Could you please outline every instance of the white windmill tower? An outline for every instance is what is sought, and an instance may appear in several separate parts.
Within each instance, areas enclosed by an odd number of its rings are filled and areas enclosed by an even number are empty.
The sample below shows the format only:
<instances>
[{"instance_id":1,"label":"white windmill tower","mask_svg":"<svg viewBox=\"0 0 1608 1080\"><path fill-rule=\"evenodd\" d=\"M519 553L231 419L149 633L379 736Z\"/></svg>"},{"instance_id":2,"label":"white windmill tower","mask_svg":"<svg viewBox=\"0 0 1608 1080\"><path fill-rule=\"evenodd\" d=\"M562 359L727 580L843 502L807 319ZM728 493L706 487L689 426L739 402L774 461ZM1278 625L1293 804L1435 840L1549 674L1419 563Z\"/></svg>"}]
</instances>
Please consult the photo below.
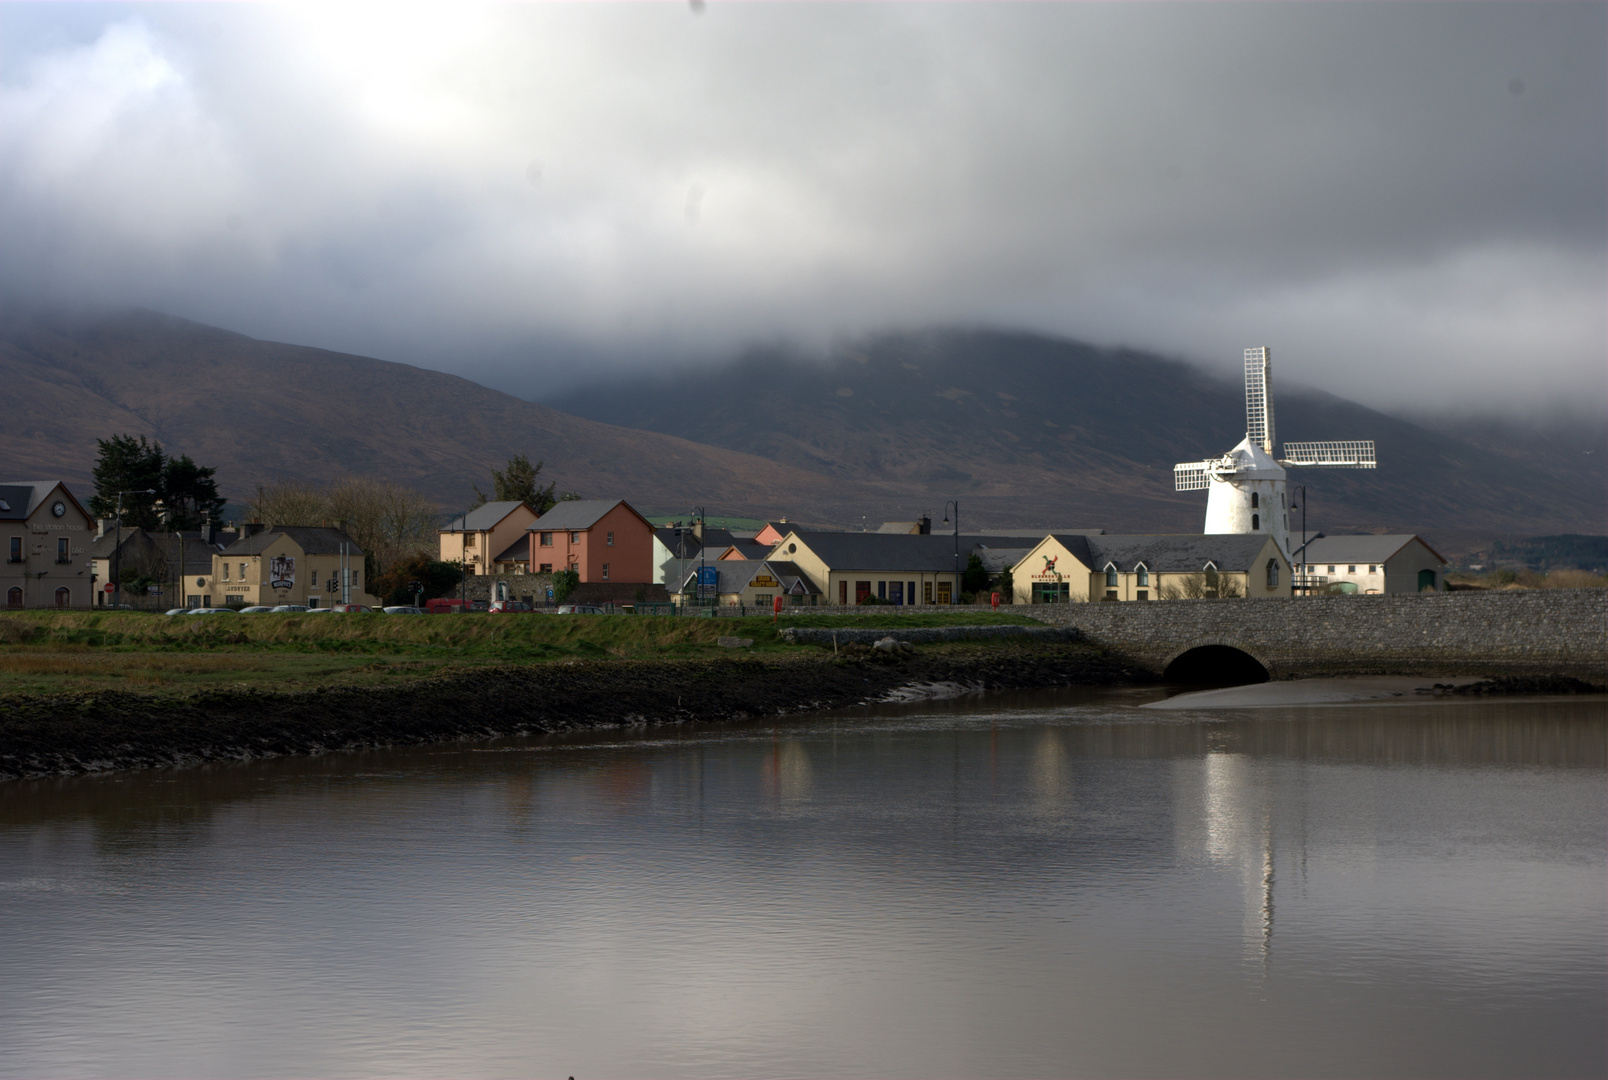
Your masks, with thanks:
<instances>
[{"instance_id":1,"label":"white windmill tower","mask_svg":"<svg viewBox=\"0 0 1608 1080\"><path fill-rule=\"evenodd\" d=\"M1284 443L1284 457L1275 460L1270 348L1258 347L1244 350L1247 430L1246 438L1221 458L1175 465L1176 491L1208 490L1205 534L1267 533L1274 537L1287 558L1291 555L1285 469L1291 467L1376 468L1375 447L1373 440Z\"/></svg>"}]
</instances>

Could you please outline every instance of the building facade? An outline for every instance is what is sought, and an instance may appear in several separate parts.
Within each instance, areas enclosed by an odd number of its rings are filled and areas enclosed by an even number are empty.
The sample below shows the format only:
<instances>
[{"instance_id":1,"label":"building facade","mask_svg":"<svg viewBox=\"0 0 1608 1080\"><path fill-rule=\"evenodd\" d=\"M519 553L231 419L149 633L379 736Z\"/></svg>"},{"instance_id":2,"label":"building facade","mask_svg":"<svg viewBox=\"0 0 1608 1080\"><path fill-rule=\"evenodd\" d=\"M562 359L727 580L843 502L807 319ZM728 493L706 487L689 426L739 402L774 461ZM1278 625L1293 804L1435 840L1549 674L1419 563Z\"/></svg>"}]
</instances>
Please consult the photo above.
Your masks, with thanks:
<instances>
[{"instance_id":1,"label":"building facade","mask_svg":"<svg viewBox=\"0 0 1608 1080\"><path fill-rule=\"evenodd\" d=\"M1157 534L1123 535L1051 534L1031 549L1011 568L1013 601L1018 604L1102 601L1146 601L1203 597L1273 598L1293 596L1291 567L1274 535L1266 534Z\"/></svg>"},{"instance_id":2,"label":"building facade","mask_svg":"<svg viewBox=\"0 0 1608 1080\"><path fill-rule=\"evenodd\" d=\"M301 605L314 608L346 603L376 605L376 599L365 591L363 549L341 529L319 527L246 525L241 538L213 556L214 586L223 601L216 606Z\"/></svg>"},{"instance_id":3,"label":"building facade","mask_svg":"<svg viewBox=\"0 0 1608 1080\"><path fill-rule=\"evenodd\" d=\"M0 593L7 609L84 608L92 606L95 584L88 551L93 538L93 519L63 482L46 480L0 482L0 550L5 551L5 561L0 564Z\"/></svg>"},{"instance_id":4,"label":"building facade","mask_svg":"<svg viewBox=\"0 0 1608 1080\"><path fill-rule=\"evenodd\" d=\"M1400 594L1445 590L1446 560L1416 534L1389 534L1326 537L1309 542L1298 558L1297 573L1304 576L1307 594L1330 592L1368 594Z\"/></svg>"},{"instance_id":5,"label":"building facade","mask_svg":"<svg viewBox=\"0 0 1608 1080\"><path fill-rule=\"evenodd\" d=\"M624 500L579 500L559 502L526 530L530 538L529 568L536 573L575 571L581 583L654 583L655 527Z\"/></svg>"},{"instance_id":6,"label":"building facade","mask_svg":"<svg viewBox=\"0 0 1608 1080\"><path fill-rule=\"evenodd\" d=\"M501 501L488 503L452 519L439 531L440 561L461 562L466 575L477 575L498 572L498 561L538 518L536 512L522 501Z\"/></svg>"}]
</instances>

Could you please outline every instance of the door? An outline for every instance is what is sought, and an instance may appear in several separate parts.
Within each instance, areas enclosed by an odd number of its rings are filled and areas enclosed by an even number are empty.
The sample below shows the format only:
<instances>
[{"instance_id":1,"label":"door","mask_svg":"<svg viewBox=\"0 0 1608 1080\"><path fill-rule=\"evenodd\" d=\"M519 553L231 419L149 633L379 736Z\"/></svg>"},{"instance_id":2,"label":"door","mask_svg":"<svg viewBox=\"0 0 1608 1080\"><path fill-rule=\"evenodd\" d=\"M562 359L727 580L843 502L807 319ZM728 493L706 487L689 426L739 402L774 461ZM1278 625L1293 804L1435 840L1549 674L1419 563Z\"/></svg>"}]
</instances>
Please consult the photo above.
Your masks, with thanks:
<instances>
[{"instance_id":1,"label":"door","mask_svg":"<svg viewBox=\"0 0 1608 1080\"><path fill-rule=\"evenodd\" d=\"M1436 588L1436 574L1434 570L1428 569L1418 571L1418 591L1434 591Z\"/></svg>"}]
</instances>

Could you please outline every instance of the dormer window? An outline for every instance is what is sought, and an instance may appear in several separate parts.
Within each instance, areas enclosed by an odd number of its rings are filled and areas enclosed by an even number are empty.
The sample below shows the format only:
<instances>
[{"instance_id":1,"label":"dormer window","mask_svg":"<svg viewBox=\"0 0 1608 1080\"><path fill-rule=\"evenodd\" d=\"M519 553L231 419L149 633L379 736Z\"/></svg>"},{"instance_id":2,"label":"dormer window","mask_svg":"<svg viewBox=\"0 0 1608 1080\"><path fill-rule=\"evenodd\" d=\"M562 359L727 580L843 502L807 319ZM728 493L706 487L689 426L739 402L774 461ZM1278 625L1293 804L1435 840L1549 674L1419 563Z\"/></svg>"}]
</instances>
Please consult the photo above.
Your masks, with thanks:
<instances>
[{"instance_id":1,"label":"dormer window","mask_svg":"<svg viewBox=\"0 0 1608 1080\"><path fill-rule=\"evenodd\" d=\"M1150 583L1150 577L1148 569L1142 562L1136 568L1136 584L1140 587L1148 587Z\"/></svg>"},{"instance_id":2,"label":"dormer window","mask_svg":"<svg viewBox=\"0 0 1608 1080\"><path fill-rule=\"evenodd\" d=\"M1119 582L1119 574L1117 568L1112 564L1107 564L1105 571L1105 584L1107 588L1114 588L1118 586Z\"/></svg>"}]
</instances>

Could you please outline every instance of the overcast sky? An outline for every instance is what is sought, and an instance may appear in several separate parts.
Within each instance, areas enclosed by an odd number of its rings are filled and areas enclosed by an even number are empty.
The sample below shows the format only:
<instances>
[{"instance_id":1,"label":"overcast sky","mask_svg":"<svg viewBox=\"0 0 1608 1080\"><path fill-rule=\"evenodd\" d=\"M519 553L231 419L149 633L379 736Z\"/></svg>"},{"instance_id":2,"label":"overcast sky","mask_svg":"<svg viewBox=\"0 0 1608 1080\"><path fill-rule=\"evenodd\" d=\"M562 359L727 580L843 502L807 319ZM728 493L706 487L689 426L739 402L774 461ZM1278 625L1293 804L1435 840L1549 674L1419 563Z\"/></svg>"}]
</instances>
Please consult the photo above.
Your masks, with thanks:
<instances>
[{"instance_id":1,"label":"overcast sky","mask_svg":"<svg viewBox=\"0 0 1608 1080\"><path fill-rule=\"evenodd\" d=\"M1608 7L1600 3L1074 3L658 3L411 6L388 0L372 4L0 5L0 285L8 295L149 306L259 336L359 352L467 374L526 395L615 371L712 359L759 340L821 344L863 331L983 322L1150 348L1232 371L1244 345L1272 344L1280 376L1384 407L1465 404L1483 409L1569 400L1608 409Z\"/></svg>"}]
</instances>

